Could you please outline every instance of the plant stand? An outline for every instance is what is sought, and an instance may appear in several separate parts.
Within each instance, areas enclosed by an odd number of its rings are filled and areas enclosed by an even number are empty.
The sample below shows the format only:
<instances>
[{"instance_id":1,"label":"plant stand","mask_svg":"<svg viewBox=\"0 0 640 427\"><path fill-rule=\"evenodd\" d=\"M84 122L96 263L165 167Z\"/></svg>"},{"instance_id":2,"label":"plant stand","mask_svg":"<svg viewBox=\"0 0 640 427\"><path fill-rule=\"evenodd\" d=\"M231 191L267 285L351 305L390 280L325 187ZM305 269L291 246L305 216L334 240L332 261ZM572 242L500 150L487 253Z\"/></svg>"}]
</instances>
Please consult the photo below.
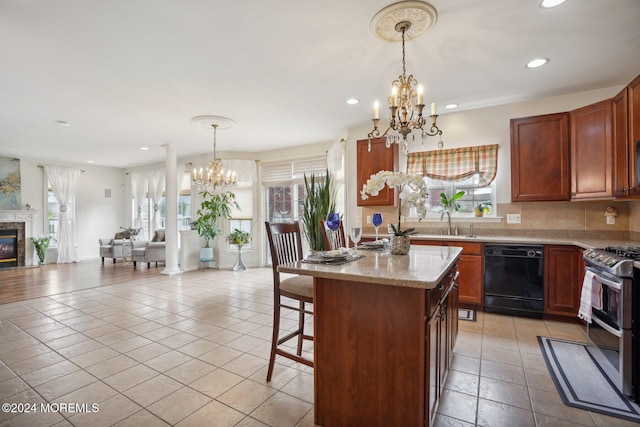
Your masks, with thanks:
<instances>
[{"instance_id":1,"label":"plant stand","mask_svg":"<svg viewBox=\"0 0 640 427\"><path fill-rule=\"evenodd\" d=\"M232 270L235 271L243 271L247 269L247 268L242 257L242 244L237 244L238 250L238 258L235 264L233 265Z\"/></svg>"},{"instance_id":2,"label":"plant stand","mask_svg":"<svg viewBox=\"0 0 640 427\"><path fill-rule=\"evenodd\" d=\"M206 267L211 267L211 263L215 263L213 267L217 269L219 265L217 260L214 257L213 248L200 248L199 267L201 264L203 272Z\"/></svg>"}]
</instances>

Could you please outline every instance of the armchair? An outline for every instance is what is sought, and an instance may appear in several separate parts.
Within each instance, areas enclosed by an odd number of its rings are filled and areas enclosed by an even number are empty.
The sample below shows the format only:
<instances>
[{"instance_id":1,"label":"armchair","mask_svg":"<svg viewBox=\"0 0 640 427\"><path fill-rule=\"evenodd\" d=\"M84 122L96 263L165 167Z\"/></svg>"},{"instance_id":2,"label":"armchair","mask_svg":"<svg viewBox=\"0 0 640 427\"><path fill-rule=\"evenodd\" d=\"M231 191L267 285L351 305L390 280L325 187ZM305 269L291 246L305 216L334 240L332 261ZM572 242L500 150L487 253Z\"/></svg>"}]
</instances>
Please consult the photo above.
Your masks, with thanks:
<instances>
[{"instance_id":1,"label":"armchair","mask_svg":"<svg viewBox=\"0 0 640 427\"><path fill-rule=\"evenodd\" d=\"M131 241L131 258L135 269L138 262L142 262L147 263L147 268L150 268L150 264L154 261L157 267L158 262L166 262L166 244L164 240L164 230L157 230L154 234L152 241Z\"/></svg>"},{"instance_id":2,"label":"armchair","mask_svg":"<svg viewBox=\"0 0 640 427\"><path fill-rule=\"evenodd\" d=\"M118 258L123 258L130 254L130 246L126 244L124 239L113 239L106 238L102 239L99 239L99 243L100 255L103 266L105 258L112 258L114 264Z\"/></svg>"}]
</instances>

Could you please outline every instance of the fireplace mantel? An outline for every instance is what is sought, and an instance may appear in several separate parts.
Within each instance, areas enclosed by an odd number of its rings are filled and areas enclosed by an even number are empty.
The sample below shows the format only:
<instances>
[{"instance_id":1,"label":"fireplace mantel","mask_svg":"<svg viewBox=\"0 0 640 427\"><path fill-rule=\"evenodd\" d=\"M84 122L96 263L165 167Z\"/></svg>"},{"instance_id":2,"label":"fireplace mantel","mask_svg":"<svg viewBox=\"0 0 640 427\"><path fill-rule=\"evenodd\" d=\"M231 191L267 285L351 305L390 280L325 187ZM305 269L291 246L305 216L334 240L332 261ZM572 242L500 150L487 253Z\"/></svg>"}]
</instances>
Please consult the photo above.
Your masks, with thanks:
<instances>
[{"instance_id":1,"label":"fireplace mantel","mask_svg":"<svg viewBox=\"0 0 640 427\"><path fill-rule=\"evenodd\" d=\"M30 209L28 210L0 210L0 222L32 222L38 218L39 210Z\"/></svg>"}]
</instances>

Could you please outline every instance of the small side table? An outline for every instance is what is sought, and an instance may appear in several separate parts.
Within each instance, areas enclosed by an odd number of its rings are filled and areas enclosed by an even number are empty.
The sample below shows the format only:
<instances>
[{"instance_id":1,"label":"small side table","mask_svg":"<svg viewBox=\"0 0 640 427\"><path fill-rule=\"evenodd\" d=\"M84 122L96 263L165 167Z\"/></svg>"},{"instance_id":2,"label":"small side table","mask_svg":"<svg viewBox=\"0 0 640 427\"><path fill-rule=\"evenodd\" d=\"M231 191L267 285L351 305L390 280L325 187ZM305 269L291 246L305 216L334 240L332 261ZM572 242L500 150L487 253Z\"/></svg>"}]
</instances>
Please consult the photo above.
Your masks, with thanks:
<instances>
[{"instance_id":1,"label":"small side table","mask_svg":"<svg viewBox=\"0 0 640 427\"><path fill-rule=\"evenodd\" d=\"M233 265L232 270L235 271L243 271L247 269L246 265L242 257L242 244L237 244L238 250L238 258L235 264Z\"/></svg>"}]
</instances>

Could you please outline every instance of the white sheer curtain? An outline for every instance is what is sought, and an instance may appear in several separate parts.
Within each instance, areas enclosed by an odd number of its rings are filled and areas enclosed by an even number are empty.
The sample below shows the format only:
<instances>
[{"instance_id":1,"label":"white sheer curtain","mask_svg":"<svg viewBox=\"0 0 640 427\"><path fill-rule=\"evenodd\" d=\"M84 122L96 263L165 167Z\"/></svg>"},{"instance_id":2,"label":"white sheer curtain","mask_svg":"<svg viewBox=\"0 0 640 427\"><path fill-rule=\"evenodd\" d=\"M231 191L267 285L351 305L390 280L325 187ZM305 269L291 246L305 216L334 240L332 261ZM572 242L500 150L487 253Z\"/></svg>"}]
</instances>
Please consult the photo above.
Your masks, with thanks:
<instances>
[{"instance_id":1,"label":"white sheer curtain","mask_svg":"<svg viewBox=\"0 0 640 427\"><path fill-rule=\"evenodd\" d=\"M58 249L58 263L64 263L79 262L79 257L74 242L73 228L71 226L68 208L73 198L77 183L80 174L80 170L50 166L45 166L44 170L53 192L59 204L59 226Z\"/></svg>"},{"instance_id":2,"label":"white sheer curtain","mask_svg":"<svg viewBox=\"0 0 640 427\"><path fill-rule=\"evenodd\" d=\"M145 173L141 172L131 172L131 178L132 194L134 201L134 205L136 210L136 214L134 222L134 228L143 228L142 210L145 200L146 193L147 189L147 178Z\"/></svg>"},{"instance_id":3,"label":"white sheer curtain","mask_svg":"<svg viewBox=\"0 0 640 427\"><path fill-rule=\"evenodd\" d=\"M148 187L149 197L151 200L153 208L153 215L151 223L150 235L152 235L154 231L160 228L160 216L159 205L162 194L165 189L165 169L156 169L148 172L147 176L148 178Z\"/></svg>"}]
</instances>

